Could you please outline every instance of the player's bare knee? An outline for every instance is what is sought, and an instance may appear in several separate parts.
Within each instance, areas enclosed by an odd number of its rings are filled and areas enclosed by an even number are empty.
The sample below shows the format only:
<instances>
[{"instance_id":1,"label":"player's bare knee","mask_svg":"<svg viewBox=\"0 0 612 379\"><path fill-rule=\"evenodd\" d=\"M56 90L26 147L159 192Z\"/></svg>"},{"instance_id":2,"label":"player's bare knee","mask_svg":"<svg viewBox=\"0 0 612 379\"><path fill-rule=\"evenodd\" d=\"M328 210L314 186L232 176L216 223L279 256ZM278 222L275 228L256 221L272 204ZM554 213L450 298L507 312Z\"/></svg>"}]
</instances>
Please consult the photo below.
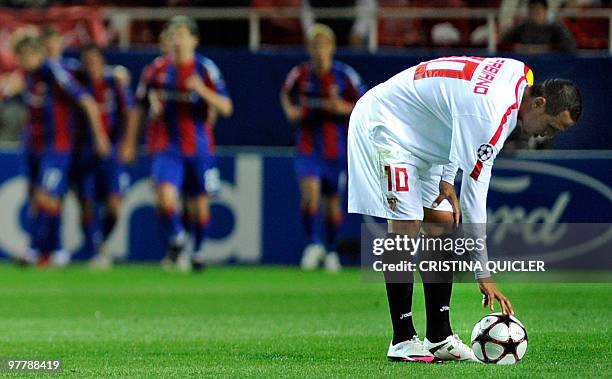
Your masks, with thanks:
<instances>
[{"instance_id":1,"label":"player's bare knee","mask_svg":"<svg viewBox=\"0 0 612 379\"><path fill-rule=\"evenodd\" d=\"M388 220L388 232L393 233L411 236L415 236L418 235L421 225L421 220Z\"/></svg>"},{"instance_id":2,"label":"player's bare knee","mask_svg":"<svg viewBox=\"0 0 612 379\"><path fill-rule=\"evenodd\" d=\"M428 236L437 237L454 233L454 225L453 212L439 211L427 208L423 208L424 210L424 218L422 227L422 231Z\"/></svg>"}]
</instances>

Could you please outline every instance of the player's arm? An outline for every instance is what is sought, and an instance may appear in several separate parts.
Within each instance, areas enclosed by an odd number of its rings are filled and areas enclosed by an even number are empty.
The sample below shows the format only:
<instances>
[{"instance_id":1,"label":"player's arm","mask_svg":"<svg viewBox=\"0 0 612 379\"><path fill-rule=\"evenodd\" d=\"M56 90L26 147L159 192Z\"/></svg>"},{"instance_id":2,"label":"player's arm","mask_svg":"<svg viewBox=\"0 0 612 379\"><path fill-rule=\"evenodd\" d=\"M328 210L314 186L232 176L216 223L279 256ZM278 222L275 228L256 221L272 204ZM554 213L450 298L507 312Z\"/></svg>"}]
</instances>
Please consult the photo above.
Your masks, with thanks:
<instances>
[{"instance_id":1,"label":"player's arm","mask_svg":"<svg viewBox=\"0 0 612 379\"><path fill-rule=\"evenodd\" d=\"M197 93L207 102L209 106L216 110L218 114L224 117L228 117L232 115L233 111L233 103L229 97L221 94L206 85L198 75L193 75L187 79L187 87Z\"/></svg>"},{"instance_id":2,"label":"player's arm","mask_svg":"<svg viewBox=\"0 0 612 379\"><path fill-rule=\"evenodd\" d=\"M222 117L230 117L233 112L233 104L226 87L225 82L220 71L216 65L210 61L206 61L205 66L209 81L209 85L205 84L200 75L195 74L188 78L186 84L188 88L196 92L212 108Z\"/></svg>"},{"instance_id":3,"label":"player's arm","mask_svg":"<svg viewBox=\"0 0 612 379\"><path fill-rule=\"evenodd\" d=\"M486 204L493 163L496 153L496 148L491 142L491 126L499 123L486 118L469 115L467 116L453 116L453 141L451 147L450 162L457 162L463 173L460 201L463 227L466 237L474 239L481 238L485 240L484 249L470 251L471 259L485 265L488 260L486 245L486 231L487 213ZM508 299L497 287L488 270L484 270L476 273L480 291L483 295L483 306L493 309L495 300L499 302L504 314L513 314L512 304ZM452 165L446 168L452 170Z\"/></svg>"},{"instance_id":4,"label":"player's arm","mask_svg":"<svg viewBox=\"0 0 612 379\"><path fill-rule=\"evenodd\" d=\"M115 78L119 80L116 83L116 91L120 106L124 122L124 128L123 139L120 146L120 155L119 157L122 162L128 164L133 162L135 158L135 141L137 138L141 113L138 112L139 107L137 107L131 91L128 86L129 81L127 82L119 78ZM125 146L129 144L129 148ZM131 147L131 151L123 151L126 150L130 150Z\"/></svg>"},{"instance_id":5,"label":"player's arm","mask_svg":"<svg viewBox=\"0 0 612 379\"><path fill-rule=\"evenodd\" d=\"M341 96L333 96L328 105L331 112L337 115L346 116L351 113L357 101L366 91L366 87L360 77L355 70L350 67L346 66L344 70L346 84L344 92Z\"/></svg>"},{"instance_id":6,"label":"player's arm","mask_svg":"<svg viewBox=\"0 0 612 379\"><path fill-rule=\"evenodd\" d=\"M105 157L110 154L110 143L108 138L103 129L100 112L96 103L92 96L87 93L84 88L77 84L73 77L65 70L58 65L60 64L55 64L51 66L51 72L56 82L84 111L88 119L90 128L93 136L96 151L100 156Z\"/></svg>"},{"instance_id":7,"label":"player's arm","mask_svg":"<svg viewBox=\"0 0 612 379\"><path fill-rule=\"evenodd\" d=\"M144 117L145 111L149 106L149 96L150 84L152 80L153 74L152 66L146 66L142 72L137 86L134 98L135 105L132 111L126 119L126 128L123 141L120 147L119 155L119 159L123 162L129 163L134 161L136 157L136 147L141 124Z\"/></svg>"},{"instance_id":8,"label":"player's arm","mask_svg":"<svg viewBox=\"0 0 612 379\"><path fill-rule=\"evenodd\" d=\"M91 131L94 138L94 141L97 154L102 157L106 157L110 154L111 148L108 137L104 131L101 120L101 116L97 104L91 95L85 94L78 99L78 103L83 109L88 119Z\"/></svg>"},{"instance_id":9,"label":"player's arm","mask_svg":"<svg viewBox=\"0 0 612 379\"><path fill-rule=\"evenodd\" d=\"M286 117L290 123L295 123L299 122L302 118L302 110L300 106L292 102L292 98L295 93L297 89L297 80L300 74L300 70L299 67L294 67L289 73L281 89L280 94L280 102Z\"/></svg>"},{"instance_id":10,"label":"player's arm","mask_svg":"<svg viewBox=\"0 0 612 379\"><path fill-rule=\"evenodd\" d=\"M466 236L473 238L482 238L486 240L486 223L487 219L486 208L486 202L489 185L491 166L484 167L476 180L471 172L464 170L462 181L460 204L463 211L463 223ZM475 273L478 281L480 290L483 295L483 307L488 307L494 311L494 302L499 301L503 314L513 314L513 310L512 305L508 298L498 289L488 270ZM484 265L487 261L486 243L485 248L477 253L471 258L479 261Z\"/></svg>"}]
</instances>

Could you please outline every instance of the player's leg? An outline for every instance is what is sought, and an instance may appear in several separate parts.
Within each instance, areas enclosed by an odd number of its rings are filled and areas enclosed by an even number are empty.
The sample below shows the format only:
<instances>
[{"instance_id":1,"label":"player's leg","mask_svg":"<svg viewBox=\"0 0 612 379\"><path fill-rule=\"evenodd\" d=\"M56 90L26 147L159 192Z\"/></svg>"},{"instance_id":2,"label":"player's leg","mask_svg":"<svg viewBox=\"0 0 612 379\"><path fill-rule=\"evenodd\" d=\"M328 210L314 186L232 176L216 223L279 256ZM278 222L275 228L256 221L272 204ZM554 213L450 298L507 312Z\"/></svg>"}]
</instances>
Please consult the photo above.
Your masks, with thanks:
<instances>
[{"instance_id":1,"label":"player's leg","mask_svg":"<svg viewBox=\"0 0 612 379\"><path fill-rule=\"evenodd\" d=\"M450 321L450 306L453 284L453 271L427 272L423 271L419 273L423 279L426 313L426 337L424 341L424 346L440 359L447 360L476 360L470 347L466 345L453 333ZM446 199L434 210L431 205L439 193L438 189L442 171L441 166L434 166L420 175L424 216L424 223L421 230L428 238L446 238L451 237L454 231L454 223L452 206ZM427 259L446 260L453 260L452 253L441 251L427 251L422 254L430 254L421 258Z\"/></svg>"},{"instance_id":2,"label":"player's leg","mask_svg":"<svg viewBox=\"0 0 612 379\"><path fill-rule=\"evenodd\" d=\"M129 185L130 180L129 175L123 166L122 166L114 156L101 162L100 179L100 197L104 202L102 217L100 224L100 236L101 241L96 255L91 261L91 265L97 268L109 268L113 263L113 255L110 249L109 242L109 238L114 229L118 219L123 196Z\"/></svg>"},{"instance_id":3,"label":"player's leg","mask_svg":"<svg viewBox=\"0 0 612 379\"><path fill-rule=\"evenodd\" d=\"M302 216L302 221L307 243L302 255L301 264L302 269L309 270L316 269L321 263L325 255L325 250L322 244L321 233L321 222L320 201L321 183L318 176L302 176L300 179L300 208Z\"/></svg>"},{"instance_id":4,"label":"player's leg","mask_svg":"<svg viewBox=\"0 0 612 379\"><path fill-rule=\"evenodd\" d=\"M346 165L345 161L325 161L325 171L322 176L321 185L321 190L323 203L324 217L325 247L327 253L325 257L324 264L325 269L330 272L338 272L341 268L339 257L337 251L337 239L339 230L342 224L343 215L342 206L342 194L346 185Z\"/></svg>"},{"instance_id":5,"label":"player's leg","mask_svg":"<svg viewBox=\"0 0 612 379\"><path fill-rule=\"evenodd\" d=\"M204 258L205 254L204 247L205 241L207 234L208 227L210 223L210 217L209 196L206 194L201 194L193 199L194 218L194 252L191 259L192 267L195 271L201 271L204 267Z\"/></svg>"},{"instance_id":6,"label":"player's leg","mask_svg":"<svg viewBox=\"0 0 612 379\"><path fill-rule=\"evenodd\" d=\"M393 280L389 275L385 275L385 284L390 313L393 330L393 335L392 344L394 345L412 339L418 335L413 324L412 309L413 285L413 278L411 273L407 273L405 280L399 281ZM417 220L406 221L398 220L388 220L388 238L393 238L397 235L405 235L411 238L417 238L419 231L421 222ZM385 263L392 263L396 251L387 251L383 257Z\"/></svg>"},{"instance_id":7,"label":"player's leg","mask_svg":"<svg viewBox=\"0 0 612 379\"><path fill-rule=\"evenodd\" d=\"M449 336L453 334L450 322L450 305L453 282L453 273L449 271L445 272L420 272L423 280L427 321L426 335L427 341L434 343L442 341ZM428 237L432 237L443 238L452 234L453 218L453 212L438 211L428 208L424 208L424 221L423 232ZM445 254L442 250L428 253L437 255ZM450 228L444 228L444 224L450 226ZM428 259L432 259L432 257L424 257Z\"/></svg>"},{"instance_id":8,"label":"player's leg","mask_svg":"<svg viewBox=\"0 0 612 379\"><path fill-rule=\"evenodd\" d=\"M99 183L98 176L98 168L97 160L93 156L89 159L84 157L80 157L84 162L74 162L77 165L76 184L81 210L81 226L85 241L86 250L93 255L96 252L101 241L101 237L99 227L99 223L96 206L96 194Z\"/></svg>"},{"instance_id":9,"label":"player's leg","mask_svg":"<svg viewBox=\"0 0 612 379\"><path fill-rule=\"evenodd\" d=\"M179 188L181 188L184 176L183 158L177 154L167 153L158 153L153 160L152 169L152 175L155 183L159 221L162 231L162 236L163 242L167 248L167 258L169 263L174 264L176 261L186 242L186 236L179 209Z\"/></svg>"},{"instance_id":10,"label":"player's leg","mask_svg":"<svg viewBox=\"0 0 612 379\"><path fill-rule=\"evenodd\" d=\"M22 154L22 166L25 177L27 181L27 188L26 223L25 227L30 238L29 248L17 258L17 263L27 265L36 264L40 257L40 246L38 246L38 238L36 237L38 232L38 214L34 195L39 173L40 163L40 155L30 151L24 151Z\"/></svg>"},{"instance_id":11,"label":"player's leg","mask_svg":"<svg viewBox=\"0 0 612 379\"><path fill-rule=\"evenodd\" d=\"M321 222L321 165L318 157L311 155L298 155L295 159L295 170L299 181L300 193L300 208L304 233L306 238L306 246L303 252L301 260L301 268L307 270L312 270L318 268L325 256L325 250L322 244L321 231L322 227Z\"/></svg>"},{"instance_id":12,"label":"player's leg","mask_svg":"<svg viewBox=\"0 0 612 379\"><path fill-rule=\"evenodd\" d=\"M387 353L388 359L396 361L419 361L429 363L437 363L441 361L426 349L418 337L413 322L412 307L413 287L414 289L412 273L404 273L400 279L396 273L385 272L385 286L393 330L393 338ZM387 238L396 238L396 236L418 238L421 222L417 220L390 220L388 222L388 231ZM386 251L383 255L383 263L396 263L407 256L398 251L392 249ZM409 197L398 195L398 203L405 203ZM416 218L420 216L412 214L406 216Z\"/></svg>"},{"instance_id":13,"label":"player's leg","mask_svg":"<svg viewBox=\"0 0 612 379\"><path fill-rule=\"evenodd\" d=\"M62 200L67 190L67 177L69 162L69 155L61 153L46 153L41 158L41 167L38 180L37 187L35 191L35 202L37 210L38 223L37 244L43 252L51 256L53 265L66 266L70 260L70 254L62 248L60 232L61 226L61 222Z\"/></svg>"},{"instance_id":14,"label":"player's leg","mask_svg":"<svg viewBox=\"0 0 612 379\"><path fill-rule=\"evenodd\" d=\"M125 167L118 161L117 157L113 155L113 157L107 159L102 163L101 178L102 183L101 188L102 192L102 196L105 200L105 206L101 225L103 244L107 242L117 223L124 195L128 189L130 182L130 177Z\"/></svg>"},{"instance_id":15,"label":"player's leg","mask_svg":"<svg viewBox=\"0 0 612 379\"><path fill-rule=\"evenodd\" d=\"M215 166L213 157L207 154L203 154L192 157L187 160L185 173L184 188L185 194L188 198L187 205L187 217L193 237L193 254L191 254L191 267L196 271L201 271L204 267L204 246L211 217L210 214L210 194L217 193L220 189L220 181L218 169Z\"/></svg>"}]
</instances>

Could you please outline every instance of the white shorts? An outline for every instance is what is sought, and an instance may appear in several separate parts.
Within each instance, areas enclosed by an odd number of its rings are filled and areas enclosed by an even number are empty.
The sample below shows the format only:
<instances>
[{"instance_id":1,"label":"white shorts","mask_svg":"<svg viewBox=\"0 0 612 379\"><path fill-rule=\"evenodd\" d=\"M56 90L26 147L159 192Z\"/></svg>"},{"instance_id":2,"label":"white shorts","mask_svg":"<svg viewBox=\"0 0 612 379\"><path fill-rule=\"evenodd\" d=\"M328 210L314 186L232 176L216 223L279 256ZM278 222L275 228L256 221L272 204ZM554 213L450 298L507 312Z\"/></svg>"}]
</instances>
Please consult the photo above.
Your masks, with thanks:
<instances>
[{"instance_id":1,"label":"white shorts","mask_svg":"<svg viewBox=\"0 0 612 379\"><path fill-rule=\"evenodd\" d=\"M373 122L369 116L377 100L370 94L366 94L357 103L350 117L348 139L348 212L368 215L393 220L423 220L423 208L433 208L432 204L439 194L439 184L442 173L442 165L432 165L416 157L401 147L385 132L386 128ZM445 200L434 210L452 212L452 208L449 201Z\"/></svg>"}]
</instances>

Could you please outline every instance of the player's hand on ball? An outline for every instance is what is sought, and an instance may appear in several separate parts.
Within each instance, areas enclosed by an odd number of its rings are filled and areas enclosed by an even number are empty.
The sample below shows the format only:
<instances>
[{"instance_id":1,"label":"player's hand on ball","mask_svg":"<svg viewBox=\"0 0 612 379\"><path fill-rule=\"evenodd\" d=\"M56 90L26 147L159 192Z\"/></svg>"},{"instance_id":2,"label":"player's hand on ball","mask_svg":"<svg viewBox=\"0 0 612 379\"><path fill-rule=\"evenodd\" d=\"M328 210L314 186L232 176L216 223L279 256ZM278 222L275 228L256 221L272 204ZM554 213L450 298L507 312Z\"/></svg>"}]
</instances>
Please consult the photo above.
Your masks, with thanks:
<instances>
[{"instance_id":1,"label":"player's hand on ball","mask_svg":"<svg viewBox=\"0 0 612 379\"><path fill-rule=\"evenodd\" d=\"M441 180L439 184L439 190L440 192L438 196L434 201L432 205L434 209L438 207L441 202L446 199L450 202L453 210L453 218L455 225L459 224L460 216L460 208L458 199L455 190L454 185L447 182Z\"/></svg>"},{"instance_id":2,"label":"player's hand on ball","mask_svg":"<svg viewBox=\"0 0 612 379\"><path fill-rule=\"evenodd\" d=\"M483 295L483 299L482 303L484 308L489 307L491 311L494 311L494 303L496 299L499 302L502 309L502 313L506 315L513 315L514 313L511 302L509 300L497 287L494 281L490 278L485 278L483 279L479 279L479 289Z\"/></svg>"}]
</instances>

